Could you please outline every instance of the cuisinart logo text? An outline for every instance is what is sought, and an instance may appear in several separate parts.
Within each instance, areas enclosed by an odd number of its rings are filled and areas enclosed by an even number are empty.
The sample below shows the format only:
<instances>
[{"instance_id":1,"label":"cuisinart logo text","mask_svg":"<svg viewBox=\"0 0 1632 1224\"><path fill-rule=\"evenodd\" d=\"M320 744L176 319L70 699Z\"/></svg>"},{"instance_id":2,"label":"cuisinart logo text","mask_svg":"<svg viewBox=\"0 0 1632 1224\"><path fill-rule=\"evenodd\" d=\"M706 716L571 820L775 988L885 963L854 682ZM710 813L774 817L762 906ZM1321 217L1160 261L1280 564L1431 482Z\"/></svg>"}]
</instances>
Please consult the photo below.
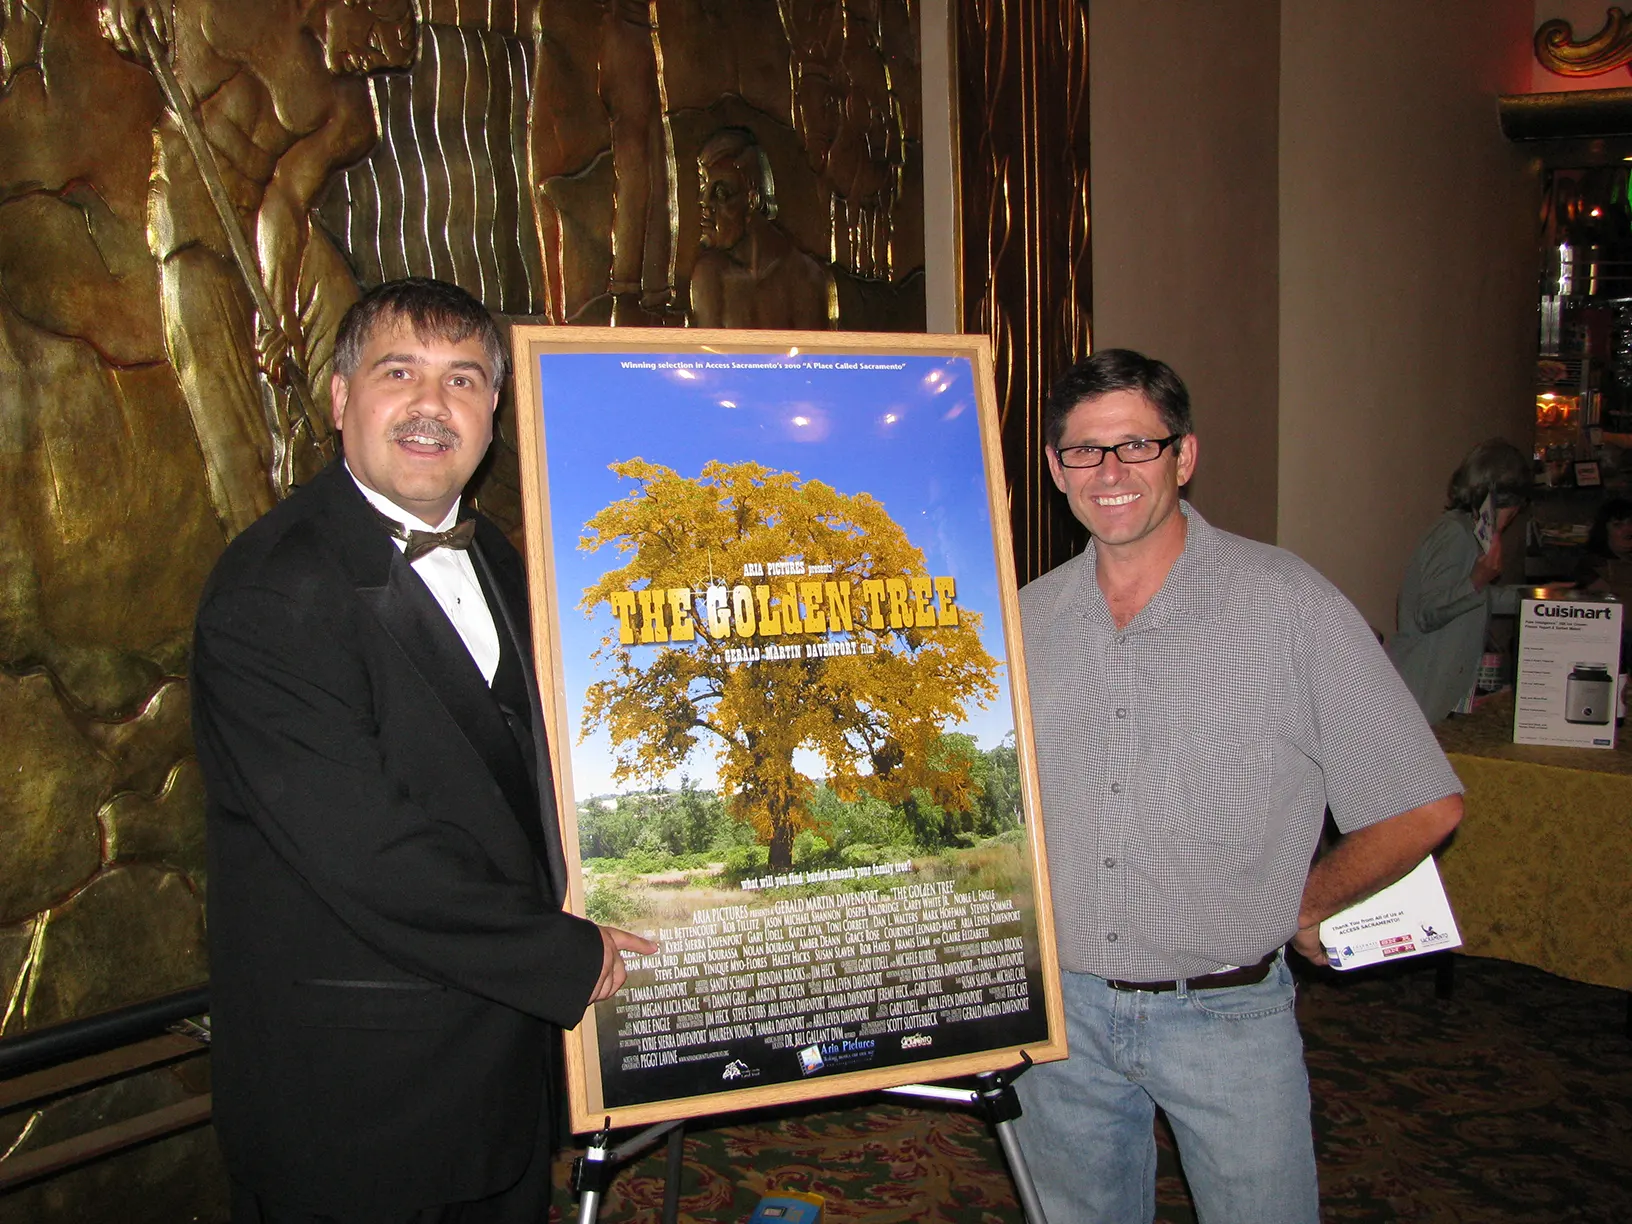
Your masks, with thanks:
<instances>
[{"instance_id":1,"label":"cuisinart logo text","mask_svg":"<svg viewBox=\"0 0 1632 1224\"><path fill-rule=\"evenodd\" d=\"M1537 617L1579 619L1602 619L1607 620L1611 618L1611 608L1602 606L1589 608L1567 603L1553 603L1537 602L1533 608L1533 615Z\"/></svg>"}]
</instances>

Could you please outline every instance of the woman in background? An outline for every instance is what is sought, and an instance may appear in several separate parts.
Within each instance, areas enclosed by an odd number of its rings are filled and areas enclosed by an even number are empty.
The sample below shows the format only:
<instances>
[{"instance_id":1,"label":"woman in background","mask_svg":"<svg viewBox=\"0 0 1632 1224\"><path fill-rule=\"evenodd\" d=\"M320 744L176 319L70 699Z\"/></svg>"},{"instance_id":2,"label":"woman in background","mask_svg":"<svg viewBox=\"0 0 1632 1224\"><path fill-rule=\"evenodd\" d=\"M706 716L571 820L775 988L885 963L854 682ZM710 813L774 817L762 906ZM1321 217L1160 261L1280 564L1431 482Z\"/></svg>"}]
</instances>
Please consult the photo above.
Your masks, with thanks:
<instances>
[{"instance_id":1,"label":"woman in background","mask_svg":"<svg viewBox=\"0 0 1632 1224\"><path fill-rule=\"evenodd\" d=\"M1517 611L1517 589L1496 585L1503 563L1501 535L1530 499L1532 460L1506 440L1490 439L1473 448L1449 480L1446 511L1420 541L1407 568L1398 600L1398 629L1386 650L1430 723L1437 723L1471 698L1491 614ZM1488 546L1482 550L1475 529L1488 498L1493 514Z\"/></svg>"},{"instance_id":2,"label":"woman in background","mask_svg":"<svg viewBox=\"0 0 1632 1224\"><path fill-rule=\"evenodd\" d=\"M1632 501L1625 498L1611 498L1599 507L1586 544L1586 554L1578 575L1579 585L1589 591L1611 593L1624 603L1632 598Z\"/></svg>"},{"instance_id":3,"label":"woman in background","mask_svg":"<svg viewBox=\"0 0 1632 1224\"><path fill-rule=\"evenodd\" d=\"M1624 604L1632 604L1632 500L1618 497L1607 500L1599 507L1586 544L1586 554L1577 575L1579 586L1589 592L1610 594ZM1621 616L1621 647L1620 670L1626 672L1632 664L1632 617L1624 607Z\"/></svg>"}]
</instances>

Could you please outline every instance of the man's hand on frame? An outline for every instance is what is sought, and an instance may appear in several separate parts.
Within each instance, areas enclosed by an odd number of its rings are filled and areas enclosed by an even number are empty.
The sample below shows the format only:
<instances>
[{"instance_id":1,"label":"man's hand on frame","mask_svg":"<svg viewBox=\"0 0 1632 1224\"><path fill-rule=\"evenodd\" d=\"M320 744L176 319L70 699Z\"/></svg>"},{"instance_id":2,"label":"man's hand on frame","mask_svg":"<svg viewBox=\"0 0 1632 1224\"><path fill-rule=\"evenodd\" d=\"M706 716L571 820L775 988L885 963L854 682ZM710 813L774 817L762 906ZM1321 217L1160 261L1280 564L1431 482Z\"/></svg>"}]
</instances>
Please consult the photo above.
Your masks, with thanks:
<instances>
[{"instance_id":1,"label":"man's hand on frame","mask_svg":"<svg viewBox=\"0 0 1632 1224\"><path fill-rule=\"evenodd\" d=\"M644 954L656 953L658 944L641 936L614 927L600 926L603 945L603 963L601 973L590 999L591 1004L607 999L623 986L627 976L627 970L621 952L628 951Z\"/></svg>"}]
</instances>

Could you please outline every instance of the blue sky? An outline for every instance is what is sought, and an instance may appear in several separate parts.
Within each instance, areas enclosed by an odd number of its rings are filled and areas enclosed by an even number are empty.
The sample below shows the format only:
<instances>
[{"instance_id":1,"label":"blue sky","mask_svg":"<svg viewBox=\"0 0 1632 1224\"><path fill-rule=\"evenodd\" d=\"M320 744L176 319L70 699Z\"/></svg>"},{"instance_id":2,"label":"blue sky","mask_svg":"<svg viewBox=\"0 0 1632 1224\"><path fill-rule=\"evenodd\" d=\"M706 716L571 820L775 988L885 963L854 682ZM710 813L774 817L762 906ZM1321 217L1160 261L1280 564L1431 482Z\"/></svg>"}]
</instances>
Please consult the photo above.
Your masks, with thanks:
<instances>
[{"instance_id":1,"label":"blue sky","mask_svg":"<svg viewBox=\"0 0 1632 1224\"><path fill-rule=\"evenodd\" d=\"M973 370L968 358L805 353L795 357L664 353L547 353L539 358L553 555L561 601L561 633L576 798L624 789L611 782L612 750L603 730L579 744L584 691L600 675L589 659L612 620L604 604L593 622L576 608L581 592L623 561L613 545L588 554L577 547L585 521L633 487L607 469L611 462L639 457L694 478L711 458L730 463L748 460L829 484L842 493L868 492L879 500L925 556L930 573L956 577L959 604L983 614L982 641L996 659L1004 653L990 511L982 464ZM973 709L962 728L987 749L1014 727L1006 667L998 675L999 697L984 710ZM708 788L716 781L712 754L700 749L666 781L677 785L681 771ZM769 369L704 369L704 363L772 363ZM819 777L819 759L810 755L799 767ZM842 369L840 362L891 368ZM625 368L632 361L668 368Z\"/></svg>"}]
</instances>

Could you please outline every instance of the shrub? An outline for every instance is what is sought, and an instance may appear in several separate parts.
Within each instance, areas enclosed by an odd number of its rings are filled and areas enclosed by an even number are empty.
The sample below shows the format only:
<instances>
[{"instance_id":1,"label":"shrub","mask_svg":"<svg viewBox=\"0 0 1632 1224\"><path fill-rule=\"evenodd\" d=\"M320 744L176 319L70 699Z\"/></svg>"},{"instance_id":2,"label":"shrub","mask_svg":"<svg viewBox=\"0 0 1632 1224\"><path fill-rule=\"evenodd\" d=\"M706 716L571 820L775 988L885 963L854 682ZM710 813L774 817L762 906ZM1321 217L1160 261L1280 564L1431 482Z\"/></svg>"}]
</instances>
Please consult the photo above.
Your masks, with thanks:
<instances>
[{"instance_id":1,"label":"shrub","mask_svg":"<svg viewBox=\"0 0 1632 1224\"><path fill-rule=\"evenodd\" d=\"M663 852L643 845L632 847L623 858L624 867L630 872L641 874L658 872L670 869L671 856Z\"/></svg>"},{"instance_id":2,"label":"shrub","mask_svg":"<svg viewBox=\"0 0 1632 1224\"><path fill-rule=\"evenodd\" d=\"M812 829L804 829L795 836L791 853L792 863L795 870L803 871L821 869L831 858L830 847L828 842Z\"/></svg>"},{"instance_id":3,"label":"shrub","mask_svg":"<svg viewBox=\"0 0 1632 1224\"><path fill-rule=\"evenodd\" d=\"M882 846L865 843L846 845L840 849L839 856L844 866L871 866L900 857L900 847Z\"/></svg>"},{"instance_id":4,"label":"shrub","mask_svg":"<svg viewBox=\"0 0 1632 1224\"><path fill-rule=\"evenodd\" d=\"M765 874L768 869L768 847L758 844L733 846L725 855L722 879L729 887L739 884L745 879Z\"/></svg>"},{"instance_id":5,"label":"shrub","mask_svg":"<svg viewBox=\"0 0 1632 1224\"><path fill-rule=\"evenodd\" d=\"M586 914L591 921L604 925L623 926L636 921L641 909L635 900L625 889L614 883L602 882L593 887L586 898Z\"/></svg>"}]
</instances>

